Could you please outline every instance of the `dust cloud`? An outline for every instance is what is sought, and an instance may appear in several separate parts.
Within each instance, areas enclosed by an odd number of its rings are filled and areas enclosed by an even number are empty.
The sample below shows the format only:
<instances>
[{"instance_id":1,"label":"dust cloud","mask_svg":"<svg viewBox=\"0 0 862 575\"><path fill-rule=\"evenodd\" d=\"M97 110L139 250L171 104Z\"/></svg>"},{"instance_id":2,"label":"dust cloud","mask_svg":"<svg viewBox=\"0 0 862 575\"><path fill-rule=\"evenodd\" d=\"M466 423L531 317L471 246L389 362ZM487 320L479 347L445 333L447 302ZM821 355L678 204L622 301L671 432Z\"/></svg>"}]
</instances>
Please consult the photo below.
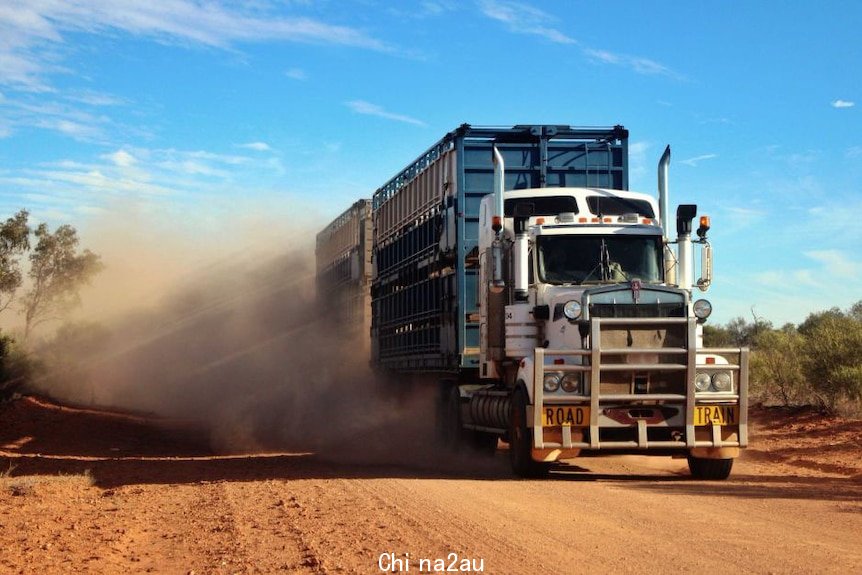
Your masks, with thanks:
<instances>
[{"instance_id":1,"label":"dust cloud","mask_svg":"<svg viewBox=\"0 0 862 575\"><path fill-rule=\"evenodd\" d=\"M134 224L95 226L87 244L103 256L107 268L84 296L84 312L76 321L62 325L54 337L43 340L36 351L44 365L44 374L33 383L38 391L69 402L145 412L204 424L210 431L214 448L228 452L274 450L321 452L355 459L360 451L369 462L397 462L405 452L415 454L433 442L433 386L417 386L395 393L371 373L363 334L325 319L325 303L315 301L313 240L317 230L327 223L295 225L288 221L248 218L243 230L225 229L229 239L184 236L163 225L157 232L139 217ZM276 226L292 232L274 240Z\"/></svg>"}]
</instances>

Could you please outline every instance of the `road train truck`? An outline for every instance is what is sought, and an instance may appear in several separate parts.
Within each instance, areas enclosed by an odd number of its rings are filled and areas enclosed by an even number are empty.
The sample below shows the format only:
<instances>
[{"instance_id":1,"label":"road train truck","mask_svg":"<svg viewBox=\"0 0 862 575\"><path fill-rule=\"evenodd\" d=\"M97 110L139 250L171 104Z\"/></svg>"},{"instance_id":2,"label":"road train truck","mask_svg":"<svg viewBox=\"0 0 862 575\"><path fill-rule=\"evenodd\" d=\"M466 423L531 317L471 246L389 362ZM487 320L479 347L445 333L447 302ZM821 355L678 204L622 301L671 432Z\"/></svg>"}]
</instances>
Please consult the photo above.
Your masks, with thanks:
<instances>
[{"instance_id":1,"label":"road train truck","mask_svg":"<svg viewBox=\"0 0 862 575\"><path fill-rule=\"evenodd\" d=\"M686 457L692 477L724 480L747 440L748 349L740 348L706 349L702 343L702 326L713 309L707 299L694 299L712 283L712 249L706 237L711 223L690 204L679 205L671 216L668 200L669 146L658 164L658 196L628 191L628 131L622 127L585 128L560 125L473 126L465 124L443 137L366 199L359 200L316 236L318 295L345 330L356 329L375 369L396 383L439 386L435 417L439 439L451 447L465 446L490 452L506 442L515 475L542 476L558 461L605 454L632 454Z\"/></svg>"}]
</instances>

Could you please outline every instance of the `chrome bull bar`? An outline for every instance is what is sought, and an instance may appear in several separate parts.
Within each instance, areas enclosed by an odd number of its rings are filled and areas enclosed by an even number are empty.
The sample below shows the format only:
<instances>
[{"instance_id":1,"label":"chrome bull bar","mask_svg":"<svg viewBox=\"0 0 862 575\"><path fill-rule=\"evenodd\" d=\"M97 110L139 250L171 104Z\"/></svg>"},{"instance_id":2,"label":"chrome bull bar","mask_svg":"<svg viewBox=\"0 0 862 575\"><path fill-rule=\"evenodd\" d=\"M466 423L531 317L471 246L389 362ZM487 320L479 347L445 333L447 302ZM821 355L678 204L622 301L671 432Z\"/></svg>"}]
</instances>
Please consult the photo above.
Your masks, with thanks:
<instances>
[{"instance_id":1,"label":"chrome bull bar","mask_svg":"<svg viewBox=\"0 0 862 575\"><path fill-rule=\"evenodd\" d=\"M695 348L696 334L696 320L692 318L603 318L595 317L590 320L591 347L584 350L553 350L539 347L535 349L534 363L532 424L534 449L641 449L745 447L748 443L748 376L749 350L745 348ZM684 438L677 440L648 440L648 422L641 418L636 421L637 439L630 441L600 441L600 417L603 405L624 402L683 405L685 420ZM653 394L647 393L601 394L601 373L613 371L685 371L685 394ZM602 326L659 326L686 324L687 347L639 348L630 347L601 349ZM562 406L589 406L589 441L575 441L572 437L572 426L565 425L561 427L562 442L545 441L543 411L545 405ZM739 412L737 439L722 439L722 425L712 424L710 439L697 439L695 429L695 406L716 403L738 406ZM546 372L577 372L589 374L589 391L588 395L545 396L543 381ZM707 372L718 370L732 371L737 386L735 392L721 393L716 392L696 393L694 379L698 370ZM602 363L602 355L627 356L638 354L655 354L679 356L681 361L670 363ZM736 363L720 364L697 364L697 353L737 357ZM545 365L546 356L581 356L581 364Z\"/></svg>"}]
</instances>

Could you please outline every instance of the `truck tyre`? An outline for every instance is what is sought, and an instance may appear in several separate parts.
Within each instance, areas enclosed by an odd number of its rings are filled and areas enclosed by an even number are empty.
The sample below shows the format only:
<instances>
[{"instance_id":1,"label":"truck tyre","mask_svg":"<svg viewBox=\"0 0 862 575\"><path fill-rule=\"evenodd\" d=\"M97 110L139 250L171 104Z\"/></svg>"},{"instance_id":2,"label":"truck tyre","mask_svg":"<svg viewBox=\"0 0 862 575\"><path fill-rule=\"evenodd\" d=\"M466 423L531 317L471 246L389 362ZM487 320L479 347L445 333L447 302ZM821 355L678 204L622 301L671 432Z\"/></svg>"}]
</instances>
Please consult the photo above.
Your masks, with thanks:
<instances>
[{"instance_id":1,"label":"truck tyre","mask_svg":"<svg viewBox=\"0 0 862 575\"><path fill-rule=\"evenodd\" d=\"M512 406L509 435L510 441L510 455L512 471L517 476L527 478L537 478L546 476L550 468L550 464L534 461L531 455L533 436L532 429L527 426L527 413L528 397L525 389L519 386L514 392L512 399Z\"/></svg>"},{"instance_id":2,"label":"truck tyre","mask_svg":"<svg viewBox=\"0 0 862 575\"><path fill-rule=\"evenodd\" d=\"M688 464L692 477L699 479L712 480L723 480L728 478L732 469L734 459L707 459L688 456Z\"/></svg>"}]
</instances>

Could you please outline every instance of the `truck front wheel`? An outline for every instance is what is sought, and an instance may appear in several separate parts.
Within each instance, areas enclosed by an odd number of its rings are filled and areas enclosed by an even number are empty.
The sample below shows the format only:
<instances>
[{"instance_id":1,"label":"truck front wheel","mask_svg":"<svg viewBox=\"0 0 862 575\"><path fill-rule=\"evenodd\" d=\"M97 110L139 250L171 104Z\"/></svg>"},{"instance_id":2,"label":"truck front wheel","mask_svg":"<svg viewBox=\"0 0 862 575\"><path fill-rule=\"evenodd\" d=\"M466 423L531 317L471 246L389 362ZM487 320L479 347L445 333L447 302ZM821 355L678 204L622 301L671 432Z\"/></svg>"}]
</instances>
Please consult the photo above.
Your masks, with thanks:
<instances>
[{"instance_id":1,"label":"truck front wheel","mask_svg":"<svg viewBox=\"0 0 862 575\"><path fill-rule=\"evenodd\" d=\"M512 398L509 435L511 467L514 474L520 477L532 478L543 477L547 475L550 468L549 464L534 461L531 455L533 436L532 430L527 424L527 411L528 399L526 391L521 387L517 387Z\"/></svg>"},{"instance_id":2,"label":"truck front wheel","mask_svg":"<svg viewBox=\"0 0 862 575\"><path fill-rule=\"evenodd\" d=\"M688 456L688 464L691 474L695 478L709 480L723 480L728 478L732 469L734 459L707 459Z\"/></svg>"}]
</instances>

